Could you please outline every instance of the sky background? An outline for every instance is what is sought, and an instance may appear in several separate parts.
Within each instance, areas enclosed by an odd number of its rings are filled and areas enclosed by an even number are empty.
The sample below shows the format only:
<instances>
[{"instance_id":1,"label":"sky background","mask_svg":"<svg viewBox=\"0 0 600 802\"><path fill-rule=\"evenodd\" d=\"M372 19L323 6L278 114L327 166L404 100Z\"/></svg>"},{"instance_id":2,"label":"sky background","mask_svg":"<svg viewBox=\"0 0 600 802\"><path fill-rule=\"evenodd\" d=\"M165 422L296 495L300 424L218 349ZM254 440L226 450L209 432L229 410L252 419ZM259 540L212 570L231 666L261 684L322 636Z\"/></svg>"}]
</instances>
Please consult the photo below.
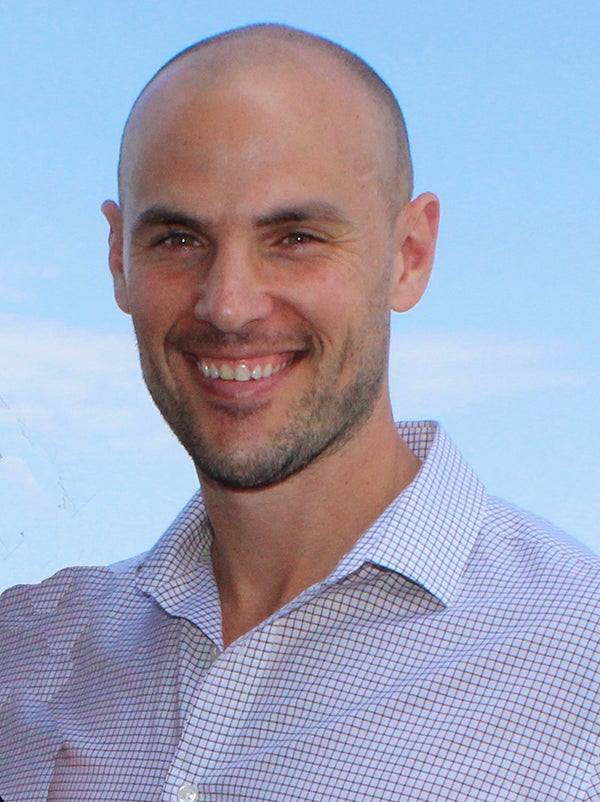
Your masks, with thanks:
<instances>
[{"instance_id":1,"label":"sky background","mask_svg":"<svg viewBox=\"0 0 600 802\"><path fill-rule=\"evenodd\" d=\"M307 0L300 5L263 0L248 3L104 0L95 4L4 0L0 9L1 209L4 232L0 257L0 587L39 580L66 564L113 562L149 548L196 488L195 474L187 458L154 409L142 385L130 321L115 308L106 260L107 227L98 210L102 199L115 196L118 143L125 116L143 84L172 55L198 39L246 23L278 20L330 37L364 57L395 91L406 114L415 165L416 191L435 190L442 202L442 221L436 266L428 294L414 311L394 318L390 370L394 409L398 418L438 418L491 491L555 521L600 554L600 469L597 413L600 384L598 304L600 251L600 5L596 2L439 2Z\"/></svg>"}]
</instances>

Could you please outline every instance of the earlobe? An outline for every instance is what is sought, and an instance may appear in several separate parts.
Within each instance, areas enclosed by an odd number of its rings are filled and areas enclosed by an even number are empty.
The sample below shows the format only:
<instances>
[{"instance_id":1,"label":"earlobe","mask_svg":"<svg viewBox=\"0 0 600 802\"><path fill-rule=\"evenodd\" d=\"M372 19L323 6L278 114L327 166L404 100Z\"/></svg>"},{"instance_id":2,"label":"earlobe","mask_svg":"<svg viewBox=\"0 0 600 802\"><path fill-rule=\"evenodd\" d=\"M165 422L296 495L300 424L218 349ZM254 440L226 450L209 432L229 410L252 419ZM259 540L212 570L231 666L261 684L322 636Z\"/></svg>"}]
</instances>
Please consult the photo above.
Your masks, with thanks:
<instances>
[{"instance_id":1,"label":"earlobe","mask_svg":"<svg viewBox=\"0 0 600 802\"><path fill-rule=\"evenodd\" d=\"M423 193L405 206L400 213L397 225L398 242L396 256L396 268L393 280L391 307L395 312L405 312L415 306L422 296L427 286L433 264L439 222L440 206L438 198L433 193Z\"/></svg>"},{"instance_id":2,"label":"earlobe","mask_svg":"<svg viewBox=\"0 0 600 802\"><path fill-rule=\"evenodd\" d=\"M130 314L123 256L123 229L121 208L113 201L107 200L102 205L101 210L110 225L109 242L109 264L113 280L114 294L117 304L123 312Z\"/></svg>"}]
</instances>

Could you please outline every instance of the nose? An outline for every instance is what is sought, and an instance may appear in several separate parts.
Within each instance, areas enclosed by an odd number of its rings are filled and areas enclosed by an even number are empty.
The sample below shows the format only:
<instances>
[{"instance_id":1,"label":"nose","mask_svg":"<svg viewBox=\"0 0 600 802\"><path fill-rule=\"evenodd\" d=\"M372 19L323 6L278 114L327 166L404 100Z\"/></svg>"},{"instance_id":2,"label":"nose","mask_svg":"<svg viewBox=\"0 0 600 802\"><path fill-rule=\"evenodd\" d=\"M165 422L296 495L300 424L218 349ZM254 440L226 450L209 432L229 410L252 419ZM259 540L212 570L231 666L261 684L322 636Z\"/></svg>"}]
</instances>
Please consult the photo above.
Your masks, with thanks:
<instances>
[{"instance_id":1,"label":"nose","mask_svg":"<svg viewBox=\"0 0 600 802\"><path fill-rule=\"evenodd\" d=\"M233 246L223 246L218 248L207 271L202 277L194 310L195 318L209 323L220 331L228 333L238 332L250 323L265 319L272 311L273 301L266 288L258 262L258 257Z\"/></svg>"}]
</instances>

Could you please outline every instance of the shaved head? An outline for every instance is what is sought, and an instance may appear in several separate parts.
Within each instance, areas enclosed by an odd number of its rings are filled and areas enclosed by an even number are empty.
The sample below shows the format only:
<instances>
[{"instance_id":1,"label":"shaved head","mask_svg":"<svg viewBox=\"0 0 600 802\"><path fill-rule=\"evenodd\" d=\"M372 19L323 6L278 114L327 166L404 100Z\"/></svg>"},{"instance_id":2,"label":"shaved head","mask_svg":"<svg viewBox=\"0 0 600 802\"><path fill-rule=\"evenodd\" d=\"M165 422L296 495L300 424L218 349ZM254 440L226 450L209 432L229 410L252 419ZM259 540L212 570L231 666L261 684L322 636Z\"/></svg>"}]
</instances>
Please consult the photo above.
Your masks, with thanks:
<instances>
[{"instance_id":1,"label":"shaved head","mask_svg":"<svg viewBox=\"0 0 600 802\"><path fill-rule=\"evenodd\" d=\"M166 80L178 80L185 72L190 93L214 84L235 81L237 75L246 73L254 67L260 67L277 74L282 64L293 63L295 70L308 73L315 60L324 64L324 75L331 74L327 67L327 62L366 93L372 103L382 135L381 181L394 213L411 198L413 178L409 146L404 119L396 98L386 84L369 65L353 53L327 39L293 28L276 24L259 24L236 29L203 40L187 48L168 61L148 82L136 100L128 117L122 137L119 161L119 194L122 205L127 194L128 170L131 153L135 148L135 131L137 122L155 88Z\"/></svg>"},{"instance_id":2,"label":"shaved head","mask_svg":"<svg viewBox=\"0 0 600 802\"><path fill-rule=\"evenodd\" d=\"M437 199L427 194L411 200L411 167L403 118L392 93L376 74L356 56L326 40L283 26L260 25L236 30L195 44L167 63L142 90L128 118L122 142L119 183L121 206L109 200L102 207L111 227L111 266L118 305L132 315L145 381L159 409L194 460L200 477L233 488L256 488L278 482L344 447L363 427L393 431L387 381L390 310L405 311L418 302L429 276L437 227Z\"/></svg>"}]
</instances>

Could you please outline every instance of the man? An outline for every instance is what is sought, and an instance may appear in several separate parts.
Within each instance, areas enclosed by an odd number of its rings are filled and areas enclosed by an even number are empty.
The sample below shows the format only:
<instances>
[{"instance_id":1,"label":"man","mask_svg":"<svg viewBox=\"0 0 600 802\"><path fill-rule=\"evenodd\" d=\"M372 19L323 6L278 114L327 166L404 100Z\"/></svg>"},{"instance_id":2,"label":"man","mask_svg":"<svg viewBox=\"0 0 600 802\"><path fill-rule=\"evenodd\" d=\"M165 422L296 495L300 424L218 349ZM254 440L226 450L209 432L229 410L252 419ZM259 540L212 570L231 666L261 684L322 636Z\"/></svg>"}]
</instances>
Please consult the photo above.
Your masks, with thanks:
<instances>
[{"instance_id":1,"label":"man","mask_svg":"<svg viewBox=\"0 0 600 802\"><path fill-rule=\"evenodd\" d=\"M411 199L411 169L402 116L386 85L358 58L324 40L281 26L255 26L202 42L169 62L144 89L126 122L119 168L119 202L102 206L110 227L110 263L118 305L133 318L146 383L158 407L194 461L202 488L151 552L109 569L69 569L38 587L12 589L3 601L0 794L5 802L97 800L346 800L599 800L598 770L598 561L549 525L488 496L438 426L427 423L393 425L386 379L390 310L404 312L420 300L433 262L439 207L432 193Z\"/></svg>"}]
</instances>

